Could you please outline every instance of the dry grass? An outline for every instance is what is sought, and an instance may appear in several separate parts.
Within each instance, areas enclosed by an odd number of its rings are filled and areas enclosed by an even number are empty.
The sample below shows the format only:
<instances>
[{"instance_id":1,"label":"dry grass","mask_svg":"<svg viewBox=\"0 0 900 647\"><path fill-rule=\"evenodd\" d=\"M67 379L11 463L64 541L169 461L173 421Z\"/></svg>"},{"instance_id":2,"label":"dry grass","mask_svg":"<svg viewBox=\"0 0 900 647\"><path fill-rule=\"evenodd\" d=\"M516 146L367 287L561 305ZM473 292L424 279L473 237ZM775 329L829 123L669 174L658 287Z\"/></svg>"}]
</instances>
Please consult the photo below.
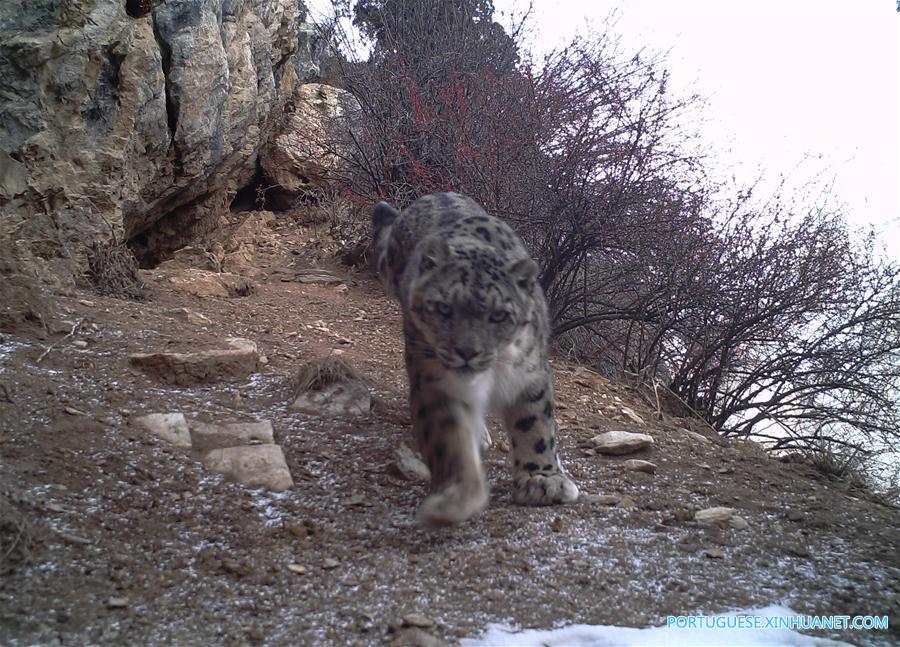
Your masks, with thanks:
<instances>
[{"instance_id":1,"label":"dry grass","mask_svg":"<svg viewBox=\"0 0 900 647\"><path fill-rule=\"evenodd\" d=\"M104 243L94 242L87 254L88 267L87 277L96 292L103 295L136 300L142 300L146 298L146 291L138 271L138 265L132 250L122 243L113 241Z\"/></svg>"},{"instance_id":2,"label":"dry grass","mask_svg":"<svg viewBox=\"0 0 900 647\"><path fill-rule=\"evenodd\" d=\"M881 461L873 460L878 456L869 452L839 445L823 440L799 451L802 460L828 479L844 483L853 488L867 493L873 500L892 507L900 507L900 469L895 465L890 466Z\"/></svg>"},{"instance_id":3,"label":"dry grass","mask_svg":"<svg viewBox=\"0 0 900 647\"><path fill-rule=\"evenodd\" d=\"M322 358L318 358L302 366L292 381L293 390L295 397L309 391L319 391L335 383L361 380L360 375L347 361L338 356L329 356Z\"/></svg>"}]
</instances>

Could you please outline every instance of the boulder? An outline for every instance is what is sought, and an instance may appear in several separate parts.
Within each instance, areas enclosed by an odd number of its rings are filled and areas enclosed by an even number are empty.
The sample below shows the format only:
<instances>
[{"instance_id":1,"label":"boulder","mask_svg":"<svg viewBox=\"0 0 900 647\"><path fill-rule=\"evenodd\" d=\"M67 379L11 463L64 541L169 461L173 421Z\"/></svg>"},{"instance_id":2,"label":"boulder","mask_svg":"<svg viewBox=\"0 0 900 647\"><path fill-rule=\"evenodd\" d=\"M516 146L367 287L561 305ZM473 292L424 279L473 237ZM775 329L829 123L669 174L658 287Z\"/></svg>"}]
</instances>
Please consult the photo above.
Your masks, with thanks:
<instances>
[{"instance_id":1,"label":"boulder","mask_svg":"<svg viewBox=\"0 0 900 647\"><path fill-rule=\"evenodd\" d=\"M591 440L597 451L605 454L620 455L632 453L649 447L654 444L654 440L650 435L642 433L635 433L623 431L610 431L593 437Z\"/></svg>"},{"instance_id":2,"label":"boulder","mask_svg":"<svg viewBox=\"0 0 900 647\"><path fill-rule=\"evenodd\" d=\"M203 456L203 465L211 471L222 474L231 480L252 488L262 488L277 492L284 491L293 487L293 481L280 446L272 444L264 444L221 448L212 450Z\"/></svg>"},{"instance_id":3,"label":"boulder","mask_svg":"<svg viewBox=\"0 0 900 647\"><path fill-rule=\"evenodd\" d=\"M192 384L239 380L245 378L259 369L261 362L261 357L254 342L241 338L226 338L228 348L188 353L166 352L146 354L133 354L129 356L129 363L167 382L183 386Z\"/></svg>"}]
</instances>

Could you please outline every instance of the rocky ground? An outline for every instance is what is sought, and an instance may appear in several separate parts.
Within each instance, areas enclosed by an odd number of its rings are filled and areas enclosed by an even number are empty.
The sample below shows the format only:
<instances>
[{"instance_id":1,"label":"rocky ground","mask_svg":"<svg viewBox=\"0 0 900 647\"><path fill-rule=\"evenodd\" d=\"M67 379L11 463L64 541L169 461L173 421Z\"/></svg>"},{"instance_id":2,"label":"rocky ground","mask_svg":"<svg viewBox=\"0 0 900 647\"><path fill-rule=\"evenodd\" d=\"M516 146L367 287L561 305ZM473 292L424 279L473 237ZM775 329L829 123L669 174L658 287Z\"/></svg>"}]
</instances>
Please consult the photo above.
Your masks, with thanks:
<instances>
[{"instance_id":1,"label":"rocky ground","mask_svg":"<svg viewBox=\"0 0 900 647\"><path fill-rule=\"evenodd\" d=\"M564 361L556 361L562 454L584 493L578 503L560 508L523 508L512 505L502 432L486 455L493 499L484 514L457 528L427 531L414 523L414 509L426 492L426 483L399 467L397 449L409 441L398 309L368 274L315 266L317 230L257 213L240 215L219 246L180 256L145 275L149 299L129 301L77 291L61 297L53 331L25 329L0 335L0 644L438 644L478 636L489 622L536 628L582 623L644 626L663 623L666 616L783 604L801 613L890 615L889 632L844 632L832 636L858 645L896 644L900 636L900 537L897 511L821 476L806 465L777 463L752 443L721 440L697 422L658 414L651 398ZM337 356L353 365L368 388L372 403L362 415L342 415L311 405L293 409L298 367L312 360ZM597 437L610 430L648 434L653 444L623 455L608 454ZM248 339L256 348L229 368L189 354L235 348L226 338ZM288 470L259 490L233 481L241 468ZM180 414L167 441L152 432L143 415ZM226 423L270 421L243 437ZM273 460L223 459L221 453L263 452ZM150 366L130 356L169 352Z\"/></svg>"}]
</instances>

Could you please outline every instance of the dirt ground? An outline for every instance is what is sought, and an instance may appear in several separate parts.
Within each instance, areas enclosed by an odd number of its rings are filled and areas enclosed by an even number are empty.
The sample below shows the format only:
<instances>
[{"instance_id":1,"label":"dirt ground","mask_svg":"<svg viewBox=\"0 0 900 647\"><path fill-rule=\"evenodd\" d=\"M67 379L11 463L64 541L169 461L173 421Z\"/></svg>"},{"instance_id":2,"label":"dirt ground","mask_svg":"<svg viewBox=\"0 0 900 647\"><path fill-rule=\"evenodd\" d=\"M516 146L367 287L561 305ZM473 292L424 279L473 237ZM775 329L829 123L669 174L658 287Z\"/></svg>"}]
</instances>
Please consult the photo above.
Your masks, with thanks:
<instances>
[{"instance_id":1,"label":"dirt ground","mask_svg":"<svg viewBox=\"0 0 900 647\"><path fill-rule=\"evenodd\" d=\"M900 642L900 513L803 466L772 461L753 443L723 441L694 421L657 416L649 399L577 366L555 361L563 458L583 492L580 501L564 507L526 508L513 506L501 431L486 458L493 496L486 512L460 527L429 531L414 524L415 507L426 493L426 484L401 480L390 468L394 448L409 440L398 308L370 275L334 266L343 283L300 283L298 272L311 264L314 230L275 220L253 239L250 267L258 288L248 296L196 296L170 281L181 269L144 271L150 299L134 302L77 291L59 298L58 315L71 323L45 335L33 329L0 334L0 534L6 547L18 536L24 541L0 563L0 645L144 644L366 645L427 639L402 630L402 617L418 612L424 633L450 643L479 634L489 622L542 628L574 623L644 626L664 623L666 616L783 604L803 614L889 615L890 631L823 634L865 646ZM129 420L140 414L177 411L202 421L271 419L296 485L281 495L251 490L206 471L194 457L136 428ZM255 340L269 360L261 372L242 382L183 387L170 386L129 366L128 353L207 347L233 335ZM375 404L369 416L342 420L289 410L289 378L301 364L339 349L371 384ZM627 457L605 457L594 452L589 438L610 428L650 433L655 447ZM744 529L705 527L692 520L694 510L730 506L750 525ZM654 474L627 471L625 459L648 459L659 467ZM211 324L189 323L173 312L186 307L209 318ZM640 425L621 412L625 405L646 422Z\"/></svg>"}]
</instances>

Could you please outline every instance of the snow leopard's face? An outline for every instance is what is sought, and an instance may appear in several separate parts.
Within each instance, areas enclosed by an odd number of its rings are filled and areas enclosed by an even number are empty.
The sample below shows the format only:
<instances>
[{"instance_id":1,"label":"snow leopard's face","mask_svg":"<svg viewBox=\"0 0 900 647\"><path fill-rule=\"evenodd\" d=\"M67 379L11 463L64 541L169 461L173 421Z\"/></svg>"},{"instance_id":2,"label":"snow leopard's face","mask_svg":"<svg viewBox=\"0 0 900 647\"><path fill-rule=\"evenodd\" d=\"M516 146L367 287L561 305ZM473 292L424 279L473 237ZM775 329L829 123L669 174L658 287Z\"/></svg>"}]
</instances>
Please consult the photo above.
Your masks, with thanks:
<instances>
[{"instance_id":1,"label":"snow leopard's face","mask_svg":"<svg viewBox=\"0 0 900 647\"><path fill-rule=\"evenodd\" d=\"M413 323L421 332L440 361L448 368L463 372L483 371L491 366L501 350L513 343L517 334L532 317L534 306L533 295L538 268L532 260L505 261L489 246L470 246L451 250L445 241L432 239L424 242L418 258L418 276L412 284L410 308Z\"/></svg>"}]
</instances>

